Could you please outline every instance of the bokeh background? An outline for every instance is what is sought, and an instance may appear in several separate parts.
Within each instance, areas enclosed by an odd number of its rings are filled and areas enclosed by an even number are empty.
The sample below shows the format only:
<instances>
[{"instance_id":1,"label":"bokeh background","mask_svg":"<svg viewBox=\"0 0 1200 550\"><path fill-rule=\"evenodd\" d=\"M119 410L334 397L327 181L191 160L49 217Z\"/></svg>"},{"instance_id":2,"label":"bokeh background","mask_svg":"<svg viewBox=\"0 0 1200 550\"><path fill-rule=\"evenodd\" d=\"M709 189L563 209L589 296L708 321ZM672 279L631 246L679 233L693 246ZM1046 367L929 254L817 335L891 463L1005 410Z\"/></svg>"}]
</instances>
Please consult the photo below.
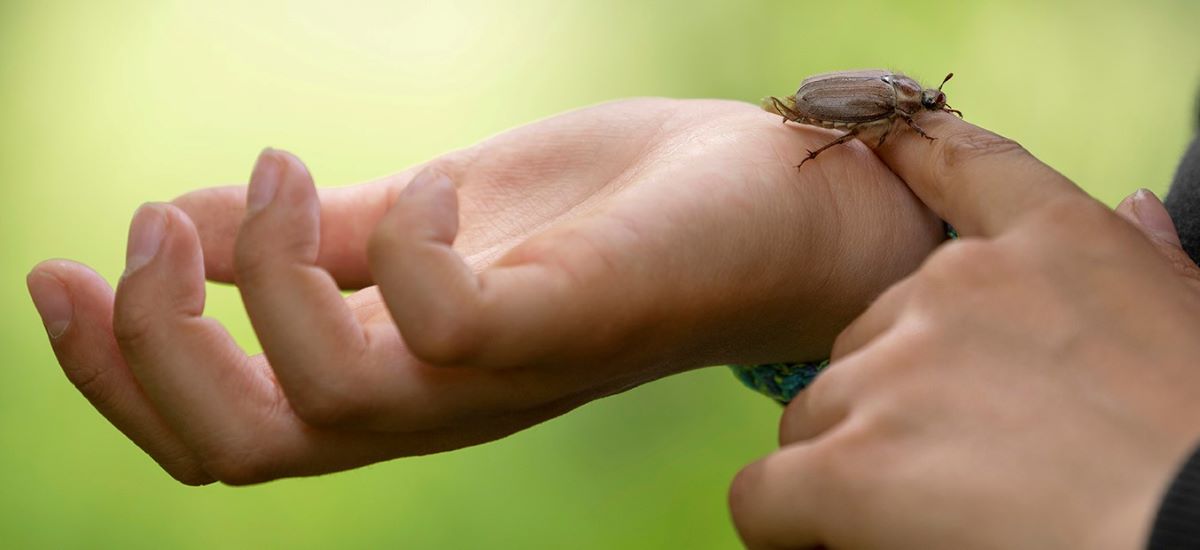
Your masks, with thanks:
<instances>
[{"instance_id":1,"label":"bokeh background","mask_svg":"<svg viewBox=\"0 0 1200 550\"><path fill-rule=\"evenodd\" d=\"M22 280L31 265L50 256L83 260L114 281L122 270L125 231L131 212L143 201L167 199L195 187L243 181L262 146L287 147L305 159L322 185L346 184L383 175L516 125L595 102L630 96L722 97L756 101L764 95L789 93L807 73L858 67L894 67L934 83L950 70L958 75L946 88L952 103L972 121L1014 138L1111 205L1140 185L1163 192L1191 132L1200 67L1200 3L1189 0L1099 1L868 1L758 2L617 0L252 2L247 1L0 1L0 309L0 539L5 547L120 547L693 548L729 548L738 543L724 506L727 482L742 465L772 450L779 407L741 388L724 369L704 369L636 389L496 443L442 455L395 461L337 475L244 488L179 486L92 410L59 373ZM212 287L209 313L226 321L247 348L257 347L234 291Z\"/></svg>"}]
</instances>

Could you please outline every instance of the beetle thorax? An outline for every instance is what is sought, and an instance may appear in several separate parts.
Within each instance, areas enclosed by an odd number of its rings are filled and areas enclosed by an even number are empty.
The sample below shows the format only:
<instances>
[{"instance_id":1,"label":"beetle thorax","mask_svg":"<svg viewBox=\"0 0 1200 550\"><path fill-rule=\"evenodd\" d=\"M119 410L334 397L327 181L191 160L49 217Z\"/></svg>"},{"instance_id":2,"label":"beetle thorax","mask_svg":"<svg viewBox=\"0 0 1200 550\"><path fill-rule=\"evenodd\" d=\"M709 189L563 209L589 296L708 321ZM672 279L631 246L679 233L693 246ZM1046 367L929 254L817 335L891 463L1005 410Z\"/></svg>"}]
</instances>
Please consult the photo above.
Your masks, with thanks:
<instances>
[{"instance_id":1,"label":"beetle thorax","mask_svg":"<svg viewBox=\"0 0 1200 550\"><path fill-rule=\"evenodd\" d=\"M923 90L920 84L911 78L897 74L884 76L884 80L892 84L896 94L896 109L910 115L915 114L923 108Z\"/></svg>"}]
</instances>

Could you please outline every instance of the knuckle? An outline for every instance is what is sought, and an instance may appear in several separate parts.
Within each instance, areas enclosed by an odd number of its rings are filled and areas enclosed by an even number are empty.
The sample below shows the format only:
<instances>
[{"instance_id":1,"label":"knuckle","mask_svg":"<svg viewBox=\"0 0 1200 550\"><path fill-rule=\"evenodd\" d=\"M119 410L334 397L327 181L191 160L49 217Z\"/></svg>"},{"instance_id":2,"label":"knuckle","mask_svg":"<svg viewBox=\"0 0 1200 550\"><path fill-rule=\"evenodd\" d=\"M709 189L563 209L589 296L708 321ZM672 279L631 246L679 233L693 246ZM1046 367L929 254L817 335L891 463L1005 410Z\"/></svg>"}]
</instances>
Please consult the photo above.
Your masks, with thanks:
<instances>
[{"instance_id":1,"label":"knuckle","mask_svg":"<svg viewBox=\"0 0 1200 550\"><path fill-rule=\"evenodd\" d=\"M854 394L856 384L852 369L834 367L825 369L809 386L799 393L786 408L780 420L778 437L780 446L814 438L845 416L850 396Z\"/></svg>"},{"instance_id":2,"label":"knuckle","mask_svg":"<svg viewBox=\"0 0 1200 550\"><path fill-rule=\"evenodd\" d=\"M289 401L296 415L307 424L315 427L332 428L341 428L360 425L372 413L360 397L363 392L357 391L344 377L334 376L317 384L311 385L294 397L289 395Z\"/></svg>"},{"instance_id":3,"label":"knuckle","mask_svg":"<svg viewBox=\"0 0 1200 550\"><path fill-rule=\"evenodd\" d=\"M478 323L465 316L443 311L436 313L434 318L402 335L406 344L414 356L428 363L446 365L468 363L477 356L480 346L480 329Z\"/></svg>"},{"instance_id":4,"label":"knuckle","mask_svg":"<svg viewBox=\"0 0 1200 550\"><path fill-rule=\"evenodd\" d=\"M955 179L962 167L983 158L990 158L1014 155L1029 155L1020 144L1008 138L987 131L972 131L945 136L936 142L935 166L936 176L951 180Z\"/></svg>"},{"instance_id":5,"label":"knuckle","mask_svg":"<svg viewBox=\"0 0 1200 550\"><path fill-rule=\"evenodd\" d=\"M189 451L179 450L166 455L160 455L154 457L161 467L174 479L183 485L192 486L200 486L213 483L216 479L202 467L195 457Z\"/></svg>"},{"instance_id":6,"label":"knuckle","mask_svg":"<svg viewBox=\"0 0 1200 550\"><path fill-rule=\"evenodd\" d=\"M270 264L270 257L260 248L252 246L242 234L237 240L234 247L234 272L236 280L240 284L248 282L252 284L257 281L261 281L266 279Z\"/></svg>"},{"instance_id":7,"label":"knuckle","mask_svg":"<svg viewBox=\"0 0 1200 550\"><path fill-rule=\"evenodd\" d=\"M844 367L842 385L848 386L847 395L853 395L855 404L878 400L879 396L892 392L894 387L908 379L916 368L920 368L928 362L928 350L945 345L948 336L946 326L955 321L927 306L901 315L887 335L881 337L878 345L887 351L883 353L873 352L869 359Z\"/></svg>"},{"instance_id":8,"label":"knuckle","mask_svg":"<svg viewBox=\"0 0 1200 550\"><path fill-rule=\"evenodd\" d=\"M833 483L837 483L838 468L846 463L843 456L846 452L837 445L824 444L810 448L806 460L806 474L814 477L814 479L827 480ZM815 481L811 484L814 490L819 493L822 488L822 484Z\"/></svg>"},{"instance_id":9,"label":"knuckle","mask_svg":"<svg viewBox=\"0 0 1200 550\"><path fill-rule=\"evenodd\" d=\"M811 386L802 391L789 403L780 419L777 436L778 443L780 447L797 442L813 437L809 430L808 413L812 406L812 399Z\"/></svg>"},{"instance_id":10,"label":"knuckle","mask_svg":"<svg viewBox=\"0 0 1200 550\"><path fill-rule=\"evenodd\" d=\"M1035 238L1045 239L1054 237L1068 239L1080 244L1113 242L1113 231L1128 231L1127 223L1098 201L1087 197L1070 197L1051 202L1043 207L1034 222L1029 228Z\"/></svg>"},{"instance_id":11,"label":"knuckle","mask_svg":"<svg viewBox=\"0 0 1200 550\"><path fill-rule=\"evenodd\" d=\"M101 407L109 403L113 395L108 380L110 373L106 369L91 367L80 367L76 368L65 369L67 377L82 395L96 406Z\"/></svg>"},{"instance_id":12,"label":"knuckle","mask_svg":"<svg viewBox=\"0 0 1200 550\"><path fill-rule=\"evenodd\" d=\"M875 452L870 443L877 438L877 428L865 421L859 419L856 426L847 427L810 457L810 462L819 476L831 486L836 486L840 492L858 492L854 489L865 484L870 485L869 479L879 466L875 460Z\"/></svg>"},{"instance_id":13,"label":"knuckle","mask_svg":"<svg viewBox=\"0 0 1200 550\"><path fill-rule=\"evenodd\" d=\"M856 330L856 321L852 323L839 332L835 338L830 353L830 358L835 361L849 354L859 342L858 330Z\"/></svg>"},{"instance_id":14,"label":"knuckle","mask_svg":"<svg viewBox=\"0 0 1200 550\"><path fill-rule=\"evenodd\" d=\"M237 448L231 447L224 447L212 452L202 460L203 469L216 480L227 485L236 486L242 486L266 482L281 477L275 472L279 470L259 453L246 447Z\"/></svg>"},{"instance_id":15,"label":"knuckle","mask_svg":"<svg viewBox=\"0 0 1200 550\"><path fill-rule=\"evenodd\" d=\"M124 300L119 305L114 313L113 328L115 338L121 349L126 350L146 349L150 343L153 328L157 322L154 309L144 305Z\"/></svg>"},{"instance_id":16,"label":"knuckle","mask_svg":"<svg viewBox=\"0 0 1200 550\"><path fill-rule=\"evenodd\" d=\"M994 243L980 239L961 238L941 246L932 256L922 271L927 284L920 287L926 290L942 290L951 285L968 284L973 285L995 273L995 265L1005 260L999 249Z\"/></svg>"},{"instance_id":17,"label":"knuckle","mask_svg":"<svg viewBox=\"0 0 1200 550\"><path fill-rule=\"evenodd\" d=\"M181 484L188 486L197 487L211 484L218 480L201 468L193 465L190 465L185 468L164 468L171 477Z\"/></svg>"}]
</instances>

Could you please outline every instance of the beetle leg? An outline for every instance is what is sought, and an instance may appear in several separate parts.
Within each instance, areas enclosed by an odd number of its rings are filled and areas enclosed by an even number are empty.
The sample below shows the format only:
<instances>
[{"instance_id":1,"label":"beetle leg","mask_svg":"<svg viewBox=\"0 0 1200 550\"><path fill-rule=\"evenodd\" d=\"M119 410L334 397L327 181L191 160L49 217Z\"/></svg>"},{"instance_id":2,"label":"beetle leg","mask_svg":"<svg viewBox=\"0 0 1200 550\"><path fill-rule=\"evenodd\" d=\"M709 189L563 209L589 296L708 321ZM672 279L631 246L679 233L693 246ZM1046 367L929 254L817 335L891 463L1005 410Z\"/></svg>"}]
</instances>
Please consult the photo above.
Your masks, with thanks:
<instances>
[{"instance_id":1,"label":"beetle leg","mask_svg":"<svg viewBox=\"0 0 1200 550\"><path fill-rule=\"evenodd\" d=\"M930 136L919 126L915 123L911 116L901 113L898 115L915 131L921 136L931 141L935 140L936 138Z\"/></svg>"},{"instance_id":2,"label":"beetle leg","mask_svg":"<svg viewBox=\"0 0 1200 550\"><path fill-rule=\"evenodd\" d=\"M846 142L854 138L857 133L857 130L851 130L845 134L815 150L808 150L808 156L799 163L796 167L798 170L806 162L813 159L822 152L830 148Z\"/></svg>"},{"instance_id":3,"label":"beetle leg","mask_svg":"<svg viewBox=\"0 0 1200 550\"><path fill-rule=\"evenodd\" d=\"M780 114L783 118L783 122L785 123L789 120L797 121L800 117L796 112L777 97L771 96L770 100L777 114Z\"/></svg>"},{"instance_id":4,"label":"beetle leg","mask_svg":"<svg viewBox=\"0 0 1200 550\"><path fill-rule=\"evenodd\" d=\"M890 125L883 133L882 133L877 142L876 147L877 148L881 147L884 143L886 139L890 134L894 126Z\"/></svg>"}]
</instances>

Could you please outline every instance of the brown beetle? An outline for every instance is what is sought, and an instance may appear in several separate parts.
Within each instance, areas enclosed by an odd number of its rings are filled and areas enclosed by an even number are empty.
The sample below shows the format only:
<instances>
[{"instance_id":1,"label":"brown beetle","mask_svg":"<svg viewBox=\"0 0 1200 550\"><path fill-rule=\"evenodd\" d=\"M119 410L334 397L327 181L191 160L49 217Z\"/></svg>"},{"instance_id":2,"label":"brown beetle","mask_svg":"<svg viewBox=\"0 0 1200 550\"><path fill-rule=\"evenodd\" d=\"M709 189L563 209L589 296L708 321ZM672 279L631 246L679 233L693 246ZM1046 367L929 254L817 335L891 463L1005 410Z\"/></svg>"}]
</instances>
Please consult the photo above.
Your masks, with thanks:
<instances>
[{"instance_id":1,"label":"brown beetle","mask_svg":"<svg viewBox=\"0 0 1200 550\"><path fill-rule=\"evenodd\" d=\"M881 132L876 147L882 145L892 130L896 119L902 119L921 136L933 140L912 118L922 110L951 112L962 118L962 113L949 107L941 88L954 74L948 74L936 89L925 89L913 78L883 70L860 70L819 74L805 79L795 94L785 98L770 97L763 101L763 108L794 122L826 128L847 130L846 134L809 153L797 168L826 150L856 137L862 138L874 132Z\"/></svg>"}]
</instances>

